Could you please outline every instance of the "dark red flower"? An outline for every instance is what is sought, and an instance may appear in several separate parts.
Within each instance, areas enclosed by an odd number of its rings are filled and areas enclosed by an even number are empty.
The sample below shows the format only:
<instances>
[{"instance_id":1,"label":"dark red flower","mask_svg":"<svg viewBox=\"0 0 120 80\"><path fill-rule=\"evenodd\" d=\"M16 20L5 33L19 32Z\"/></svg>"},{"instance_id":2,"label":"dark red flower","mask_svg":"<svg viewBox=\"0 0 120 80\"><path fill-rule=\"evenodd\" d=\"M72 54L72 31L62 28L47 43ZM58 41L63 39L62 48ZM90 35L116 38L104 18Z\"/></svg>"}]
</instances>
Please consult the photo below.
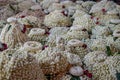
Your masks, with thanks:
<instances>
[{"instance_id":1,"label":"dark red flower","mask_svg":"<svg viewBox=\"0 0 120 80\"><path fill-rule=\"evenodd\" d=\"M51 33L47 31L46 30L45 34L48 35Z\"/></svg>"},{"instance_id":2,"label":"dark red flower","mask_svg":"<svg viewBox=\"0 0 120 80\"><path fill-rule=\"evenodd\" d=\"M98 20L96 23L97 24L99 24Z\"/></svg>"},{"instance_id":3,"label":"dark red flower","mask_svg":"<svg viewBox=\"0 0 120 80\"><path fill-rule=\"evenodd\" d=\"M92 73L88 73L86 76L90 78L92 78Z\"/></svg>"},{"instance_id":4,"label":"dark red flower","mask_svg":"<svg viewBox=\"0 0 120 80\"><path fill-rule=\"evenodd\" d=\"M65 11L60 12L65 16L68 16L67 12L66 14Z\"/></svg>"},{"instance_id":5,"label":"dark red flower","mask_svg":"<svg viewBox=\"0 0 120 80\"><path fill-rule=\"evenodd\" d=\"M7 49L8 48L7 45L8 44L2 43L2 48L0 48L0 51L3 51Z\"/></svg>"},{"instance_id":6,"label":"dark red flower","mask_svg":"<svg viewBox=\"0 0 120 80\"><path fill-rule=\"evenodd\" d=\"M87 70L85 70L84 72L84 76L85 75L90 78L92 78L92 73L88 73L90 72Z\"/></svg>"},{"instance_id":7,"label":"dark red flower","mask_svg":"<svg viewBox=\"0 0 120 80\"><path fill-rule=\"evenodd\" d=\"M84 70L84 75L86 75L90 72L88 70Z\"/></svg>"},{"instance_id":8,"label":"dark red flower","mask_svg":"<svg viewBox=\"0 0 120 80\"><path fill-rule=\"evenodd\" d=\"M92 19L95 17L93 16L89 17Z\"/></svg>"},{"instance_id":9,"label":"dark red flower","mask_svg":"<svg viewBox=\"0 0 120 80\"><path fill-rule=\"evenodd\" d=\"M22 30L22 31L24 34L27 30L28 29L24 26Z\"/></svg>"},{"instance_id":10,"label":"dark red flower","mask_svg":"<svg viewBox=\"0 0 120 80\"><path fill-rule=\"evenodd\" d=\"M86 46L88 45L84 44L81 46L85 49L88 47Z\"/></svg>"},{"instance_id":11,"label":"dark red flower","mask_svg":"<svg viewBox=\"0 0 120 80\"><path fill-rule=\"evenodd\" d=\"M99 20L99 18L95 18L98 20Z\"/></svg>"},{"instance_id":12,"label":"dark red flower","mask_svg":"<svg viewBox=\"0 0 120 80\"><path fill-rule=\"evenodd\" d=\"M103 7L102 12L106 12L106 8L105 10Z\"/></svg>"},{"instance_id":13,"label":"dark red flower","mask_svg":"<svg viewBox=\"0 0 120 80\"><path fill-rule=\"evenodd\" d=\"M44 45L42 49L43 50L49 46L45 45Z\"/></svg>"},{"instance_id":14,"label":"dark red flower","mask_svg":"<svg viewBox=\"0 0 120 80\"><path fill-rule=\"evenodd\" d=\"M26 16L23 15L21 16L20 17L20 18L24 18Z\"/></svg>"}]
</instances>

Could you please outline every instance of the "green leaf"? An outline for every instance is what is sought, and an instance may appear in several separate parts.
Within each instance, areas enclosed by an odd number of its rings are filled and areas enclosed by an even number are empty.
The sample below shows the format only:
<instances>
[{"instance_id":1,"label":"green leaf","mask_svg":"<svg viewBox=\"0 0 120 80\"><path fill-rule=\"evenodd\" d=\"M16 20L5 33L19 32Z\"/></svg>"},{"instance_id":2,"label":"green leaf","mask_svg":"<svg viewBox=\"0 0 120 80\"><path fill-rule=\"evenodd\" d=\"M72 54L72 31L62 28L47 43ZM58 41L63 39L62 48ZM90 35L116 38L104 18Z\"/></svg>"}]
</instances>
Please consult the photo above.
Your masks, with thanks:
<instances>
[{"instance_id":1,"label":"green leaf","mask_svg":"<svg viewBox=\"0 0 120 80\"><path fill-rule=\"evenodd\" d=\"M45 45L47 41L41 41L41 44L44 45Z\"/></svg>"},{"instance_id":2,"label":"green leaf","mask_svg":"<svg viewBox=\"0 0 120 80\"><path fill-rule=\"evenodd\" d=\"M114 39L114 41L119 38L117 37L112 38Z\"/></svg>"},{"instance_id":3,"label":"green leaf","mask_svg":"<svg viewBox=\"0 0 120 80\"><path fill-rule=\"evenodd\" d=\"M13 54L8 54L9 61L11 59L12 55Z\"/></svg>"},{"instance_id":4,"label":"green leaf","mask_svg":"<svg viewBox=\"0 0 120 80\"><path fill-rule=\"evenodd\" d=\"M120 80L120 73L117 72L116 75L117 80Z\"/></svg>"},{"instance_id":5,"label":"green leaf","mask_svg":"<svg viewBox=\"0 0 120 80\"><path fill-rule=\"evenodd\" d=\"M11 26L11 24L8 28L8 32L10 30Z\"/></svg>"},{"instance_id":6,"label":"green leaf","mask_svg":"<svg viewBox=\"0 0 120 80\"><path fill-rule=\"evenodd\" d=\"M14 11L15 11L14 7L10 4L9 3L10 8Z\"/></svg>"},{"instance_id":7,"label":"green leaf","mask_svg":"<svg viewBox=\"0 0 120 80\"><path fill-rule=\"evenodd\" d=\"M75 21L74 20L74 18L71 18L71 22Z\"/></svg>"},{"instance_id":8,"label":"green leaf","mask_svg":"<svg viewBox=\"0 0 120 80\"><path fill-rule=\"evenodd\" d=\"M88 31L88 34L92 35L92 32L90 31Z\"/></svg>"},{"instance_id":9,"label":"green leaf","mask_svg":"<svg viewBox=\"0 0 120 80\"><path fill-rule=\"evenodd\" d=\"M120 52L117 53L120 54Z\"/></svg>"},{"instance_id":10,"label":"green leaf","mask_svg":"<svg viewBox=\"0 0 120 80\"><path fill-rule=\"evenodd\" d=\"M109 46L106 46L107 50L106 52L108 56L112 56L112 54L111 50Z\"/></svg>"},{"instance_id":11,"label":"green leaf","mask_svg":"<svg viewBox=\"0 0 120 80\"><path fill-rule=\"evenodd\" d=\"M3 25L6 25L6 23L3 23Z\"/></svg>"},{"instance_id":12,"label":"green leaf","mask_svg":"<svg viewBox=\"0 0 120 80\"><path fill-rule=\"evenodd\" d=\"M73 77L69 80L81 80L79 76L71 76Z\"/></svg>"},{"instance_id":13,"label":"green leaf","mask_svg":"<svg viewBox=\"0 0 120 80\"><path fill-rule=\"evenodd\" d=\"M93 13L90 13L90 15L93 15Z\"/></svg>"}]
</instances>

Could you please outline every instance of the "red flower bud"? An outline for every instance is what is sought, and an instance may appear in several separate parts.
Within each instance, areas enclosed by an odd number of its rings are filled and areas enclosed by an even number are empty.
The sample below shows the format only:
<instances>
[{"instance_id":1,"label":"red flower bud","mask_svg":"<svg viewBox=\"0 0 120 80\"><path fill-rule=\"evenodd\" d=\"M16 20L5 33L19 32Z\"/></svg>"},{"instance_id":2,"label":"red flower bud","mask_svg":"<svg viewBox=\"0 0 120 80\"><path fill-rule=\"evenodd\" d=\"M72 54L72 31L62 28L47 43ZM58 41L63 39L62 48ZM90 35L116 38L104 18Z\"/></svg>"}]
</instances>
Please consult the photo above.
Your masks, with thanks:
<instances>
[{"instance_id":1,"label":"red flower bud","mask_svg":"<svg viewBox=\"0 0 120 80\"><path fill-rule=\"evenodd\" d=\"M93 16L89 17L92 19L95 17Z\"/></svg>"},{"instance_id":2,"label":"red flower bud","mask_svg":"<svg viewBox=\"0 0 120 80\"><path fill-rule=\"evenodd\" d=\"M0 51L3 51L7 49L8 48L7 45L8 44L2 43L2 48L0 48Z\"/></svg>"},{"instance_id":3,"label":"red flower bud","mask_svg":"<svg viewBox=\"0 0 120 80\"><path fill-rule=\"evenodd\" d=\"M106 12L106 8L105 10L103 7L102 12Z\"/></svg>"},{"instance_id":4,"label":"red flower bud","mask_svg":"<svg viewBox=\"0 0 120 80\"><path fill-rule=\"evenodd\" d=\"M90 72L87 70L86 70L84 71L84 75L86 75Z\"/></svg>"},{"instance_id":5,"label":"red flower bud","mask_svg":"<svg viewBox=\"0 0 120 80\"><path fill-rule=\"evenodd\" d=\"M92 78L92 73L88 73L86 76L90 78Z\"/></svg>"},{"instance_id":6,"label":"red flower bud","mask_svg":"<svg viewBox=\"0 0 120 80\"><path fill-rule=\"evenodd\" d=\"M66 15L65 11L60 12L65 16L67 16L67 13Z\"/></svg>"},{"instance_id":7,"label":"red flower bud","mask_svg":"<svg viewBox=\"0 0 120 80\"><path fill-rule=\"evenodd\" d=\"M23 15L21 16L20 17L20 18L24 18L26 16Z\"/></svg>"},{"instance_id":8,"label":"red flower bud","mask_svg":"<svg viewBox=\"0 0 120 80\"><path fill-rule=\"evenodd\" d=\"M7 44L3 43L4 49L5 49L9 48L7 46Z\"/></svg>"},{"instance_id":9,"label":"red flower bud","mask_svg":"<svg viewBox=\"0 0 120 80\"><path fill-rule=\"evenodd\" d=\"M96 24L99 24L99 22L96 22Z\"/></svg>"},{"instance_id":10,"label":"red flower bud","mask_svg":"<svg viewBox=\"0 0 120 80\"><path fill-rule=\"evenodd\" d=\"M47 35L49 35L51 33L47 31L47 32L44 33Z\"/></svg>"},{"instance_id":11,"label":"red flower bud","mask_svg":"<svg viewBox=\"0 0 120 80\"><path fill-rule=\"evenodd\" d=\"M85 49L88 47L86 46L88 45L84 44L81 46Z\"/></svg>"},{"instance_id":12,"label":"red flower bud","mask_svg":"<svg viewBox=\"0 0 120 80\"><path fill-rule=\"evenodd\" d=\"M96 18L96 20L99 20L99 18Z\"/></svg>"},{"instance_id":13,"label":"red flower bud","mask_svg":"<svg viewBox=\"0 0 120 80\"><path fill-rule=\"evenodd\" d=\"M42 49L43 50L49 46L45 45L44 45Z\"/></svg>"},{"instance_id":14,"label":"red flower bud","mask_svg":"<svg viewBox=\"0 0 120 80\"><path fill-rule=\"evenodd\" d=\"M22 31L24 34L27 30L25 26L24 26Z\"/></svg>"},{"instance_id":15,"label":"red flower bud","mask_svg":"<svg viewBox=\"0 0 120 80\"><path fill-rule=\"evenodd\" d=\"M84 76L85 75L90 78L92 78L92 73L88 73L90 72L87 70L85 70L84 72Z\"/></svg>"}]
</instances>

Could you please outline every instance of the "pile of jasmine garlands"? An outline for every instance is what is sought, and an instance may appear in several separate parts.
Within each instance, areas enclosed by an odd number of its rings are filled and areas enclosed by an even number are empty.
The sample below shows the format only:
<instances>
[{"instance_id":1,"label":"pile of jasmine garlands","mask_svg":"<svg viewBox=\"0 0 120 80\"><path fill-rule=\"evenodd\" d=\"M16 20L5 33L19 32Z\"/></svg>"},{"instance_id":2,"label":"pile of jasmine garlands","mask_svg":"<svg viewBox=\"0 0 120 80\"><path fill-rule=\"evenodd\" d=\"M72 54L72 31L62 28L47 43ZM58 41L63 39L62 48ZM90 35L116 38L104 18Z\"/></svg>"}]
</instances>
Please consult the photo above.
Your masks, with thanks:
<instances>
[{"instance_id":1,"label":"pile of jasmine garlands","mask_svg":"<svg viewBox=\"0 0 120 80\"><path fill-rule=\"evenodd\" d=\"M0 80L120 80L120 6L112 1L108 0L103 0L99 2L87 1L85 2L81 0L0 0L0 33L1 31L0 40Z\"/></svg>"}]
</instances>

